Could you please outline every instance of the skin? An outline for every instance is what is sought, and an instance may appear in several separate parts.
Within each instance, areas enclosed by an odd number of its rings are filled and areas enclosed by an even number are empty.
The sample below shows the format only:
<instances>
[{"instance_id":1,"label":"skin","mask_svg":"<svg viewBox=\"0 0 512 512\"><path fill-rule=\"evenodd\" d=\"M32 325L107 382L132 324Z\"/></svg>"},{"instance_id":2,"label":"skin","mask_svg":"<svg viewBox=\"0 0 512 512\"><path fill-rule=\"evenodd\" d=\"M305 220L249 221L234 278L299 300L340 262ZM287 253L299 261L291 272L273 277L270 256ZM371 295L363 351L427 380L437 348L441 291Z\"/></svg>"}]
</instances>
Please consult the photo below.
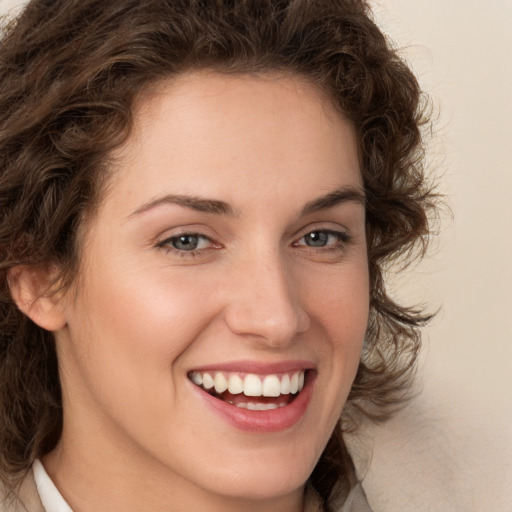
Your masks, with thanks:
<instances>
[{"instance_id":1,"label":"skin","mask_svg":"<svg viewBox=\"0 0 512 512\"><path fill-rule=\"evenodd\" d=\"M115 156L112 181L95 217L83 229L82 257L78 280L52 308L40 307L39 323L49 325L55 333L63 388L64 429L56 449L43 459L46 469L75 512L107 509L130 511L302 511L304 487L338 419L355 376L367 324L369 298L364 205L356 199L304 213L306 205L338 189L363 190L355 131L317 88L302 79L288 76L226 76L209 72L195 72L160 84L144 94L136 106L134 131L125 145ZM281 432L242 432L203 404L186 374L197 367L243 360L267 363L305 359L317 368L310 404L299 422ZM228 203L230 214L210 213L163 201L148 209L148 204L168 194L207 198ZM177 251L170 237L197 232L204 237L194 253ZM343 233L326 237L324 247L308 245L306 234L327 231Z\"/></svg>"}]
</instances>

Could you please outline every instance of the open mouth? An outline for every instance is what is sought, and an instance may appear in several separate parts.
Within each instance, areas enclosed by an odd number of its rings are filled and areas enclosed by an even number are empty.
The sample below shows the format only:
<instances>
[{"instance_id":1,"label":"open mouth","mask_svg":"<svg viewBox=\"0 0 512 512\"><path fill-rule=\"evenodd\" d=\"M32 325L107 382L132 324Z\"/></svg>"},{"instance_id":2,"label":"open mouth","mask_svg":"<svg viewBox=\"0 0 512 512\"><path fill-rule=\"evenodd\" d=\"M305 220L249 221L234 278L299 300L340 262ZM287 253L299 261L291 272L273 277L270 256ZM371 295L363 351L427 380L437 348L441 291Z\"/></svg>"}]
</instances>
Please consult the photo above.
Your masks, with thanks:
<instances>
[{"instance_id":1,"label":"open mouth","mask_svg":"<svg viewBox=\"0 0 512 512\"><path fill-rule=\"evenodd\" d=\"M193 383L214 397L239 408L257 411L265 411L286 406L293 402L302 390L307 376L307 370L299 370L291 372L263 375L249 373L214 371L191 371L188 376Z\"/></svg>"}]
</instances>

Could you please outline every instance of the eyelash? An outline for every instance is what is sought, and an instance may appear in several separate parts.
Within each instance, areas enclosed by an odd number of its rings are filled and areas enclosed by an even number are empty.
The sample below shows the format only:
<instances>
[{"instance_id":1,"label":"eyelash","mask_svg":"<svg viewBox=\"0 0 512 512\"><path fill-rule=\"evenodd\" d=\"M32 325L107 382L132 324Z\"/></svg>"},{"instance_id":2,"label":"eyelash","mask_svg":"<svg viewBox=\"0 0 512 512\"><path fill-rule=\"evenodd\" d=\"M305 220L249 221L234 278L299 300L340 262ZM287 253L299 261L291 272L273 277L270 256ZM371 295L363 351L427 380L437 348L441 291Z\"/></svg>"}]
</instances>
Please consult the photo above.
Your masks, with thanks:
<instances>
[{"instance_id":1,"label":"eyelash","mask_svg":"<svg viewBox=\"0 0 512 512\"><path fill-rule=\"evenodd\" d=\"M318 234L325 235L334 237L337 239L337 243L335 244L324 246L309 246L306 244L300 244L296 242L292 245L297 246L301 246L308 247L317 251L321 250L325 251L340 250L342 246L350 242L351 238L348 233L334 230L326 229L318 229L309 231L302 236L299 240L303 240L308 236L315 235L313 234L320 235Z\"/></svg>"},{"instance_id":2,"label":"eyelash","mask_svg":"<svg viewBox=\"0 0 512 512\"><path fill-rule=\"evenodd\" d=\"M208 237L200 233L190 232L185 232L173 236L166 239L156 244L158 248L163 249L168 253L174 253L182 257L194 257L198 256L206 250L206 248L198 249L187 250L179 249L173 246L173 242L181 238L188 237L196 237L201 240L205 240L209 242L213 247L216 244Z\"/></svg>"},{"instance_id":3,"label":"eyelash","mask_svg":"<svg viewBox=\"0 0 512 512\"><path fill-rule=\"evenodd\" d=\"M156 244L157 248L165 250L168 253L173 253L181 257L188 257L193 258L203 254L205 250L212 248L221 248L221 246L215 243L207 236L200 233L190 232L184 232L165 239ZM327 229L317 229L309 231L301 236L298 240L292 244L295 247L303 247L316 252L326 252L343 251L346 245L350 243L352 238L349 234L345 232ZM184 237L197 237L198 239L208 241L211 246L207 248L185 250L174 247L173 244L179 239ZM337 243L325 246L313 246L298 242L314 234L319 234L336 237Z\"/></svg>"}]
</instances>

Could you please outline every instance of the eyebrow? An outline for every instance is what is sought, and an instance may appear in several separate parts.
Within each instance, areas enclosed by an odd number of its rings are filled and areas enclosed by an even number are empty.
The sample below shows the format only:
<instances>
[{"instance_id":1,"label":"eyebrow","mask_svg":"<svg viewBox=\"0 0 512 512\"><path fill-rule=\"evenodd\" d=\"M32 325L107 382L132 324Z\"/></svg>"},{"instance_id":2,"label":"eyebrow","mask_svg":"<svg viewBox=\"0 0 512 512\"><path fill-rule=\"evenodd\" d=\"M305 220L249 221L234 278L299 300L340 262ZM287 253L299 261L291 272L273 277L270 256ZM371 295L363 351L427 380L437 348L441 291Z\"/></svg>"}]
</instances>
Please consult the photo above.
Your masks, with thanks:
<instances>
[{"instance_id":1,"label":"eyebrow","mask_svg":"<svg viewBox=\"0 0 512 512\"><path fill-rule=\"evenodd\" d=\"M176 205L197 211L220 215L235 216L235 212L232 206L228 203L220 200L203 198L187 195L165 195L165 196L152 200L144 204L132 213L129 218L139 215L162 205Z\"/></svg>"},{"instance_id":2,"label":"eyebrow","mask_svg":"<svg viewBox=\"0 0 512 512\"><path fill-rule=\"evenodd\" d=\"M362 189L354 187L342 187L307 203L302 210L302 216L308 215L323 210L329 209L341 204L348 202L355 202L365 206L366 204L366 197Z\"/></svg>"},{"instance_id":3,"label":"eyebrow","mask_svg":"<svg viewBox=\"0 0 512 512\"><path fill-rule=\"evenodd\" d=\"M197 211L202 212L219 215L230 216L237 216L235 209L227 202L220 200L204 198L188 195L176 195L172 194L151 200L140 207L128 216L130 218L135 217L148 211L163 205L176 205ZM353 187L342 187L307 203L301 211L302 216L308 215L323 210L329 209L346 202L356 202L365 205L366 201L365 194L361 189Z\"/></svg>"}]
</instances>

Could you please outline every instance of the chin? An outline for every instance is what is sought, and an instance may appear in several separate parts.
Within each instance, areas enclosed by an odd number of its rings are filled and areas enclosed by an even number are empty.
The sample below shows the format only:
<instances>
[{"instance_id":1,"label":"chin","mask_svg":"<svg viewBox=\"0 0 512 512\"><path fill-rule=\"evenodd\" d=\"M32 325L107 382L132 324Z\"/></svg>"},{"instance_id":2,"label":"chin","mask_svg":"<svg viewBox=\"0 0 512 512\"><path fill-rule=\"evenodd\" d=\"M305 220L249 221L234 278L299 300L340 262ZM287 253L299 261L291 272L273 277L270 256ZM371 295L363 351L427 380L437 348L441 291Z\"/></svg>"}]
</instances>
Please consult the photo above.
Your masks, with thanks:
<instances>
[{"instance_id":1,"label":"chin","mask_svg":"<svg viewBox=\"0 0 512 512\"><path fill-rule=\"evenodd\" d=\"M205 476L205 480L212 484L211 491L219 494L232 496L234 498L259 500L272 499L287 496L302 489L313 470L317 461L317 457L310 454L306 457L298 457L297 448L292 446L289 453L284 453L288 450L278 450L272 455L262 453L256 457L252 457L242 464L231 464L225 465L221 468L216 467L213 475Z\"/></svg>"}]
</instances>

